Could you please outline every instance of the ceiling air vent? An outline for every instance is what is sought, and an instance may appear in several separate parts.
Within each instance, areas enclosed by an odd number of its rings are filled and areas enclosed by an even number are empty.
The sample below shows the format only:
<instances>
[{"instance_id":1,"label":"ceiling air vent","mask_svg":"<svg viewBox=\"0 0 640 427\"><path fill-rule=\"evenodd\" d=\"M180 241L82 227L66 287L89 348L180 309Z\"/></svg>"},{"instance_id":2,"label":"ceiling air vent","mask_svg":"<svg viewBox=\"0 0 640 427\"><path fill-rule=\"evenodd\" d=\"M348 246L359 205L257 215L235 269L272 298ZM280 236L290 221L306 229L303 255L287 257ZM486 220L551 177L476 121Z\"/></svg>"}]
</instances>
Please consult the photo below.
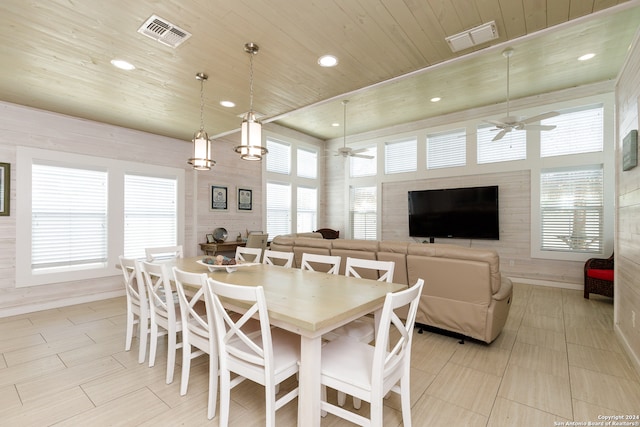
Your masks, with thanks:
<instances>
[{"instance_id":1,"label":"ceiling air vent","mask_svg":"<svg viewBox=\"0 0 640 427\"><path fill-rule=\"evenodd\" d=\"M165 45L175 48L192 36L190 33L171 23L153 14L146 22L144 22L138 30L139 33L151 38Z\"/></svg>"},{"instance_id":2,"label":"ceiling air vent","mask_svg":"<svg viewBox=\"0 0 640 427\"><path fill-rule=\"evenodd\" d=\"M447 43L453 52L455 52L469 48L498 38L499 37L496 25L494 21L489 22L446 38Z\"/></svg>"}]
</instances>

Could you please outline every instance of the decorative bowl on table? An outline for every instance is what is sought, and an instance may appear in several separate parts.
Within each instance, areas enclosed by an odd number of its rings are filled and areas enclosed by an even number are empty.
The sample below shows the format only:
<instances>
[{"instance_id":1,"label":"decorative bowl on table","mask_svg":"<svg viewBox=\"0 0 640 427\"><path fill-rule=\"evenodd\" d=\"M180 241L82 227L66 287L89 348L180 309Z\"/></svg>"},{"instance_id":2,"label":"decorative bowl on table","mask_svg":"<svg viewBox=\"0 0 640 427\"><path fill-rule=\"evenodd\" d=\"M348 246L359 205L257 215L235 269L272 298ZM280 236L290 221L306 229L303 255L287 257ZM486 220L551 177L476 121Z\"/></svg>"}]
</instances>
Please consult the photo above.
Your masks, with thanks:
<instances>
[{"instance_id":1,"label":"decorative bowl on table","mask_svg":"<svg viewBox=\"0 0 640 427\"><path fill-rule=\"evenodd\" d=\"M196 262L207 267L211 272L220 271L225 271L229 273L235 272L240 267L246 267L256 265L260 263L252 262L237 263L235 259L225 257L221 255L214 257L206 257L201 260L197 260Z\"/></svg>"},{"instance_id":2,"label":"decorative bowl on table","mask_svg":"<svg viewBox=\"0 0 640 427\"><path fill-rule=\"evenodd\" d=\"M228 232L225 228L219 227L220 228L216 228L213 232L213 237L215 242L218 243L222 243L226 240L228 236Z\"/></svg>"}]
</instances>

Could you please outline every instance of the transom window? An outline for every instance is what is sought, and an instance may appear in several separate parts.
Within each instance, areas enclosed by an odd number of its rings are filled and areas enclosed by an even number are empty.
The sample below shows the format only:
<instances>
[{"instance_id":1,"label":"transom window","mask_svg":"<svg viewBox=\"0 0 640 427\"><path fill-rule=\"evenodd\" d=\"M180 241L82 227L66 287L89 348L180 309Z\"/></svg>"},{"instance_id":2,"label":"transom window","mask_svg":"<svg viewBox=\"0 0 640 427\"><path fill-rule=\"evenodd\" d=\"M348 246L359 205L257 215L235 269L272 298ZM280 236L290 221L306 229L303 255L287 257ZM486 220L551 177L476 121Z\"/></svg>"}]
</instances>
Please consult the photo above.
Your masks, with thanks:
<instances>
[{"instance_id":1,"label":"transom window","mask_svg":"<svg viewBox=\"0 0 640 427\"><path fill-rule=\"evenodd\" d=\"M464 166L466 163L466 129L457 129L455 130L437 133L427 135L427 157L426 159L427 169L433 169L451 167Z\"/></svg>"},{"instance_id":2,"label":"transom window","mask_svg":"<svg viewBox=\"0 0 640 427\"><path fill-rule=\"evenodd\" d=\"M526 136L527 132L520 130L513 130L497 141L492 141L498 131L492 126L483 126L477 127L477 160L478 164L482 164L526 159Z\"/></svg>"}]
</instances>

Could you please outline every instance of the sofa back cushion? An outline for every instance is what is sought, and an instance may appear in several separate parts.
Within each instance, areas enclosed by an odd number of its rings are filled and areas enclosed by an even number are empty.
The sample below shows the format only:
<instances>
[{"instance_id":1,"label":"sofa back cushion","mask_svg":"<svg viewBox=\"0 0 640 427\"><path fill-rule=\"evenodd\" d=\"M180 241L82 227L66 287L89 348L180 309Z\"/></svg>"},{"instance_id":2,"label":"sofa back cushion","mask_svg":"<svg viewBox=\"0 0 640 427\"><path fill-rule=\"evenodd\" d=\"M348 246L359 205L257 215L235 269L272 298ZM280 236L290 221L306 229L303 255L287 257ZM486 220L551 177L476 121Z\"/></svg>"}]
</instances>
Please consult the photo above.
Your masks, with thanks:
<instances>
[{"instance_id":1,"label":"sofa back cushion","mask_svg":"<svg viewBox=\"0 0 640 427\"><path fill-rule=\"evenodd\" d=\"M383 261L391 261L395 262L394 276L393 281L394 283L405 284L409 285L410 284L408 280L406 258L407 250L409 243L407 242L391 241L380 241L377 255L377 259Z\"/></svg>"},{"instance_id":2,"label":"sofa back cushion","mask_svg":"<svg viewBox=\"0 0 640 427\"><path fill-rule=\"evenodd\" d=\"M501 285L500 281L501 279L499 267L499 256L495 250L482 248L472 248L449 244L428 244L410 243L406 252L411 255L423 255L445 259L469 261L475 261L486 265L488 276L488 284L491 294L498 292ZM425 278L425 288L427 287L426 278Z\"/></svg>"},{"instance_id":3,"label":"sofa back cushion","mask_svg":"<svg viewBox=\"0 0 640 427\"><path fill-rule=\"evenodd\" d=\"M414 255L407 255L407 272L409 281L413 283L419 278L423 279L425 283L423 290L423 295L439 298L487 306L491 303L490 273L487 263L479 261L474 261L437 257L429 257Z\"/></svg>"},{"instance_id":4,"label":"sofa back cushion","mask_svg":"<svg viewBox=\"0 0 640 427\"><path fill-rule=\"evenodd\" d=\"M303 253L308 253L324 255L331 255L331 247L333 240L320 239L309 237L299 237L294 239L294 245L293 249L294 255L294 268L300 268Z\"/></svg>"},{"instance_id":5,"label":"sofa back cushion","mask_svg":"<svg viewBox=\"0 0 640 427\"><path fill-rule=\"evenodd\" d=\"M340 267L339 274L344 275L347 256L348 257L371 260L376 260L376 253L378 249L378 241L350 239L338 239L332 240L331 255L340 256L342 260ZM378 276L376 272L371 271L367 271L362 274L362 278L377 280Z\"/></svg>"}]
</instances>

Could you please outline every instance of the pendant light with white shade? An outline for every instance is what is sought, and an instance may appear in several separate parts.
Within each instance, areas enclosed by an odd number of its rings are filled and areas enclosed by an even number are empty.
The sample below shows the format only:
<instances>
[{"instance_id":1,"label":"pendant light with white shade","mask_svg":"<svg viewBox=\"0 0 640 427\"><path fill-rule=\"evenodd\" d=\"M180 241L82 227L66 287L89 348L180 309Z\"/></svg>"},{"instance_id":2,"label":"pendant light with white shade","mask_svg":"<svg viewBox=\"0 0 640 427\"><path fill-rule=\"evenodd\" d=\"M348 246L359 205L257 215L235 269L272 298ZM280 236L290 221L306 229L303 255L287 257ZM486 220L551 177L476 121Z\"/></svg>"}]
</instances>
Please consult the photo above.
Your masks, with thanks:
<instances>
[{"instance_id":1,"label":"pendant light with white shade","mask_svg":"<svg viewBox=\"0 0 640 427\"><path fill-rule=\"evenodd\" d=\"M243 119L241 127L241 145L235 147L235 151L240 154L242 159L246 160L259 161L269 151L262 144L262 124L256 119L253 107L253 57L257 54L259 47L257 44L250 42L245 44L244 49L250 56L250 107Z\"/></svg>"},{"instance_id":2,"label":"pendant light with white shade","mask_svg":"<svg viewBox=\"0 0 640 427\"><path fill-rule=\"evenodd\" d=\"M216 163L211 157L211 141L210 141L207 133L204 129L204 121L203 117L204 103L204 96L203 89L204 83L209 77L203 73L196 73L196 79L200 81L200 130L194 134L193 143L193 158L188 159L188 163L192 165L194 170L210 170Z\"/></svg>"}]
</instances>

